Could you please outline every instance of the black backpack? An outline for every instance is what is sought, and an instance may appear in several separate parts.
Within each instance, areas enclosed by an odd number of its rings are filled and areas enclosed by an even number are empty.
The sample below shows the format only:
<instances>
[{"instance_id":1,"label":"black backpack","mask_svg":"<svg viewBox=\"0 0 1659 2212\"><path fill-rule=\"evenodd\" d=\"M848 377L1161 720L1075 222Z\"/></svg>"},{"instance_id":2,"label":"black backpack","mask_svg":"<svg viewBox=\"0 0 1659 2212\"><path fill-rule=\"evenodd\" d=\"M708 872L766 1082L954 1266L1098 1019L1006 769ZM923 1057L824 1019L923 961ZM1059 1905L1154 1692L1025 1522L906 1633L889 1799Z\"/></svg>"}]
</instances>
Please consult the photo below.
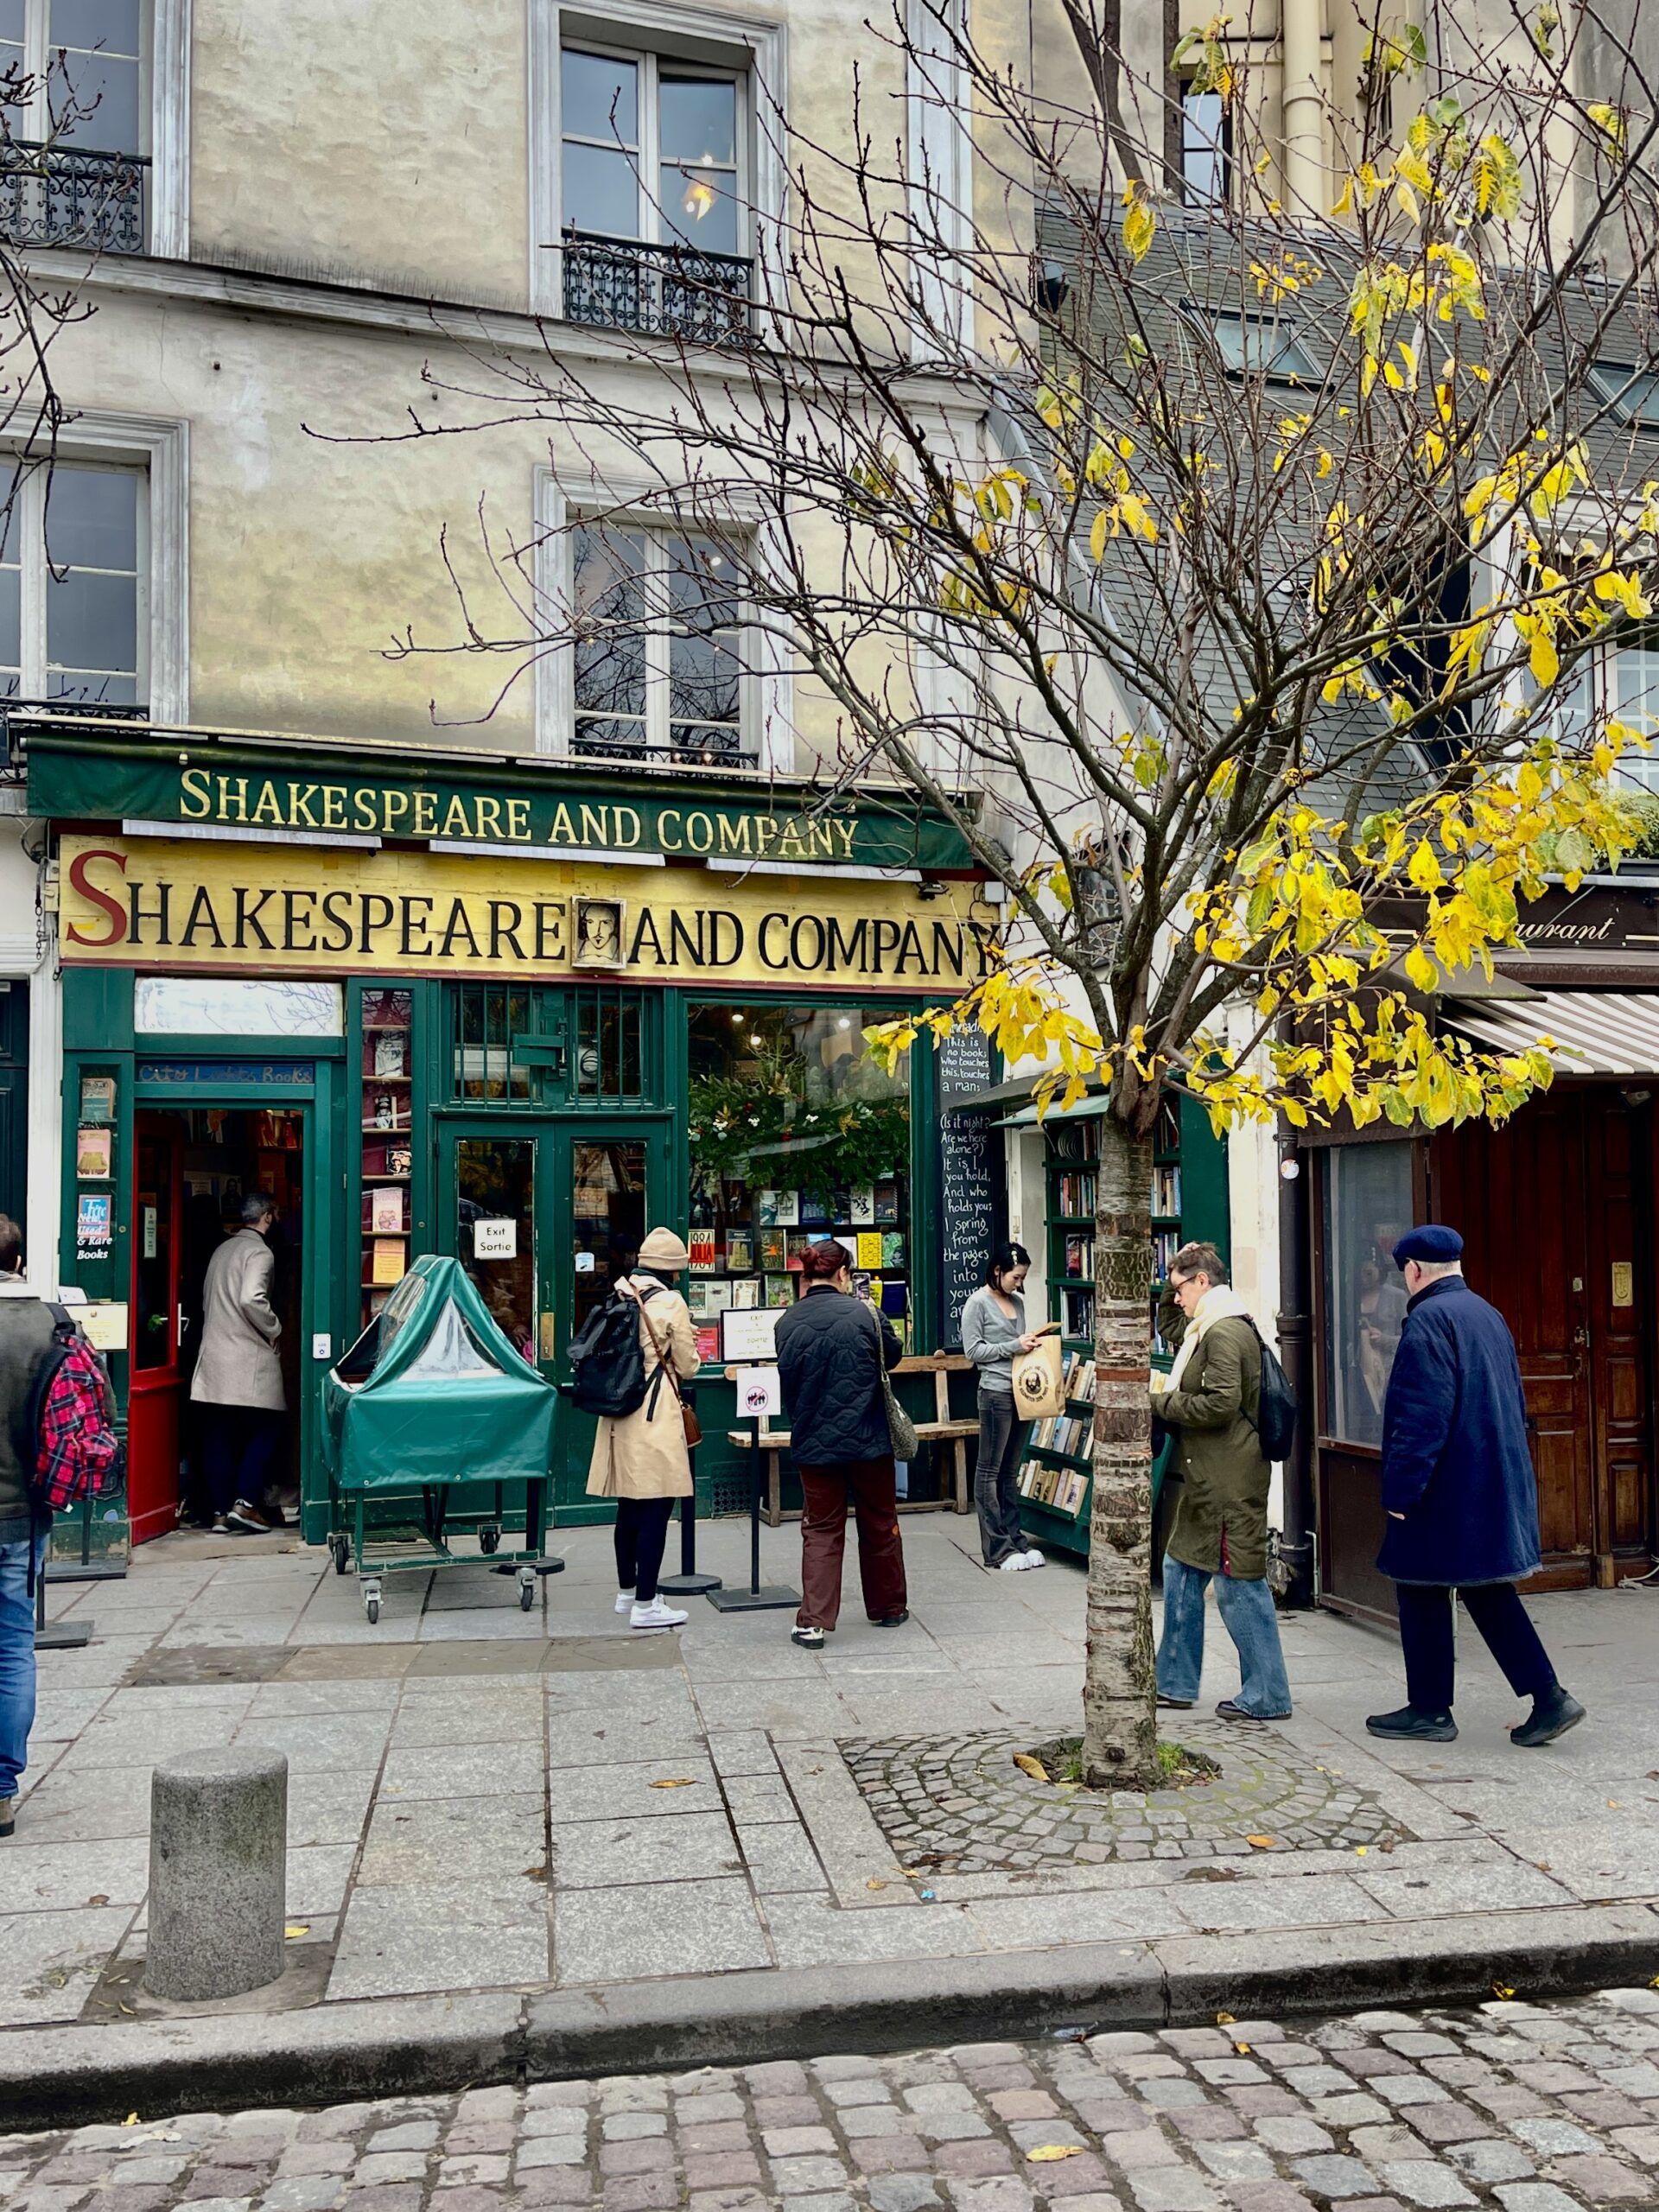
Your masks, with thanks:
<instances>
[{"instance_id":1,"label":"black backpack","mask_svg":"<svg viewBox=\"0 0 1659 2212\"><path fill-rule=\"evenodd\" d=\"M622 1416L634 1412L644 1403L648 1382L639 1329L640 1300L616 1290L588 1318L568 1347L573 1370L572 1399L577 1408L601 1416Z\"/></svg>"},{"instance_id":2,"label":"black backpack","mask_svg":"<svg viewBox=\"0 0 1659 2212\"><path fill-rule=\"evenodd\" d=\"M1255 1425L1264 1456L1271 1462L1287 1459L1294 1442L1297 1414L1296 1400L1283 1368L1274 1351L1267 1344L1253 1319L1249 1324L1256 1336L1262 1354L1258 1409Z\"/></svg>"}]
</instances>

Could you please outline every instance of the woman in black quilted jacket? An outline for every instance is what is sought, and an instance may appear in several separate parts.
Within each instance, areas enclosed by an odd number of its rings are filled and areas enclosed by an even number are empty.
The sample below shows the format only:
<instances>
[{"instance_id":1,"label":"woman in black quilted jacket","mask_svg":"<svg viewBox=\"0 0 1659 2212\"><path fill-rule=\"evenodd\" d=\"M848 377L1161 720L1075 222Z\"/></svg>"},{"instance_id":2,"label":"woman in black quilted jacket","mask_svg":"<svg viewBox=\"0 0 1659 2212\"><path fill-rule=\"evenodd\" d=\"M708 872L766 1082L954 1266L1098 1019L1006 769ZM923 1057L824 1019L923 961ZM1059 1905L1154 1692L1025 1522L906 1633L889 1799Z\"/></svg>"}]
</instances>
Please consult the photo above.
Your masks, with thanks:
<instances>
[{"instance_id":1,"label":"woman in black quilted jacket","mask_svg":"<svg viewBox=\"0 0 1659 2212\"><path fill-rule=\"evenodd\" d=\"M825 1633L838 1623L849 1498L856 1519L861 1580L867 1614L879 1626L898 1625L907 1618L906 1590L896 1500L894 1461L881 1375L902 1357L898 1338L880 1310L852 1295L850 1253L832 1237L809 1245L803 1259L805 1294L776 1324L775 1346L791 1452L804 1489L802 1600L791 1640L804 1649L822 1649Z\"/></svg>"}]
</instances>

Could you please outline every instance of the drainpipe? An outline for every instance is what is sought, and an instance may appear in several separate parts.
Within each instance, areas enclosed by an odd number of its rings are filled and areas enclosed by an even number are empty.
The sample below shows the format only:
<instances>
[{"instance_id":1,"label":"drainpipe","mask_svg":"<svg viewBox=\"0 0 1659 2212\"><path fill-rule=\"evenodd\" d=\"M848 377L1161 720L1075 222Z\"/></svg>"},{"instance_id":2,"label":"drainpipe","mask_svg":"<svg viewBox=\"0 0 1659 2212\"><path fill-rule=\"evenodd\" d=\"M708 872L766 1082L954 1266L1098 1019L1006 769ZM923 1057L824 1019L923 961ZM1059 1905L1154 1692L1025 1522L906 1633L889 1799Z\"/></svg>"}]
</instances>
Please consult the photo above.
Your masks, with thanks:
<instances>
[{"instance_id":1,"label":"drainpipe","mask_svg":"<svg viewBox=\"0 0 1659 2212\"><path fill-rule=\"evenodd\" d=\"M1282 1151L1279 1188L1280 1311L1276 1321L1281 1357L1297 1403L1298 1417L1291 1454L1283 1469L1281 1553L1291 1577L1287 1602L1294 1606L1311 1606L1314 1601L1315 1525L1313 1459L1315 1397L1312 1320L1309 1178L1309 1160L1287 1145ZM1298 1170L1292 1177L1283 1174L1286 1166Z\"/></svg>"},{"instance_id":2,"label":"drainpipe","mask_svg":"<svg viewBox=\"0 0 1659 2212\"><path fill-rule=\"evenodd\" d=\"M1294 217L1324 214L1326 202L1324 151L1321 35L1321 0L1281 0L1281 17L1284 205Z\"/></svg>"}]
</instances>

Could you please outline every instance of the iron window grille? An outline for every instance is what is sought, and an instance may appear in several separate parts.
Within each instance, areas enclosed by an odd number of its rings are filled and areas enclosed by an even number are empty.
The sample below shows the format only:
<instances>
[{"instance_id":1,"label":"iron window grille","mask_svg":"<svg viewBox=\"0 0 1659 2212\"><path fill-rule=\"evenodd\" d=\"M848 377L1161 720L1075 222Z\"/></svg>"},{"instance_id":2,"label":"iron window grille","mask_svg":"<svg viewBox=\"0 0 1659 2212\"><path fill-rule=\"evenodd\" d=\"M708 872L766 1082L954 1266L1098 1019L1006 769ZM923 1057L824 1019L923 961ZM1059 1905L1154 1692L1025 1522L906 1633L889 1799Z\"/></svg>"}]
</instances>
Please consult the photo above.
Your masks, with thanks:
<instances>
[{"instance_id":1,"label":"iron window grille","mask_svg":"<svg viewBox=\"0 0 1659 2212\"><path fill-rule=\"evenodd\" d=\"M77 147L9 139L0 142L0 238L18 247L75 246L111 254L138 255L147 249L148 156L93 151Z\"/></svg>"},{"instance_id":2,"label":"iron window grille","mask_svg":"<svg viewBox=\"0 0 1659 2212\"><path fill-rule=\"evenodd\" d=\"M751 334L752 262L690 247L582 233L569 226L563 232L563 304L565 319L588 326L677 339L692 345L725 348L747 342Z\"/></svg>"}]
</instances>

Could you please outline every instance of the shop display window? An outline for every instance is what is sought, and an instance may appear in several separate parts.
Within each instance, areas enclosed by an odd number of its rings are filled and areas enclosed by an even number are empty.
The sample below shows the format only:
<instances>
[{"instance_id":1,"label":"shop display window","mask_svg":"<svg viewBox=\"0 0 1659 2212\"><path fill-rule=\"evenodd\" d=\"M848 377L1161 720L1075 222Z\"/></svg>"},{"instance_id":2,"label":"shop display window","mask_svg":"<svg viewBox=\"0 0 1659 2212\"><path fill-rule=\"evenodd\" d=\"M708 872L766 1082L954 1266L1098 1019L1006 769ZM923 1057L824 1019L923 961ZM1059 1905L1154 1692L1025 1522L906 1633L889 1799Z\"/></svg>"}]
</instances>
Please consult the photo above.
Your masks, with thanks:
<instances>
[{"instance_id":1,"label":"shop display window","mask_svg":"<svg viewBox=\"0 0 1659 2212\"><path fill-rule=\"evenodd\" d=\"M1348 1443L1376 1444L1381 1440L1382 1403L1405 1317L1407 1295L1402 1274L1392 1260L1392 1247L1413 1223L1413 1145L1408 1141L1332 1147L1323 1160L1323 1283L1326 1430L1331 1438Z\"/></svg>"},{"instance_id":2,"label":"shop display window","mask_svg":"<svg viewBox=\"0 0 1659 2212\"><path fill-rule=\"evenodd\" d=\"M690 1205L689 1299L705 1363L718 1358L720 1313L728 1308L792 1305L799 1289L802 1256L810 1242L834 1235L853 1254L856 1290L885 1313L907 1350L913 1346L913 1261L910 1219L911 1130L907 1061L889 1075L868 1057L863 1031L891 1009L856 1004L808 1007L692 1004L689 1027Z\"/></svg>"},{"instance_id":3,"label":"shop display window","mask_svg":"<svg viewBox=\"0 0 1659 2212\"><path fill-rule=\"evenodd\" d=\"M410 1212L412 1177L412 993L409 988L365 988L362 997L362 1048L360 1071L361 1211L360 1232L360 1321L366 1328L407 1270L410 1245Z\"/></svg>"}]
</instances>

